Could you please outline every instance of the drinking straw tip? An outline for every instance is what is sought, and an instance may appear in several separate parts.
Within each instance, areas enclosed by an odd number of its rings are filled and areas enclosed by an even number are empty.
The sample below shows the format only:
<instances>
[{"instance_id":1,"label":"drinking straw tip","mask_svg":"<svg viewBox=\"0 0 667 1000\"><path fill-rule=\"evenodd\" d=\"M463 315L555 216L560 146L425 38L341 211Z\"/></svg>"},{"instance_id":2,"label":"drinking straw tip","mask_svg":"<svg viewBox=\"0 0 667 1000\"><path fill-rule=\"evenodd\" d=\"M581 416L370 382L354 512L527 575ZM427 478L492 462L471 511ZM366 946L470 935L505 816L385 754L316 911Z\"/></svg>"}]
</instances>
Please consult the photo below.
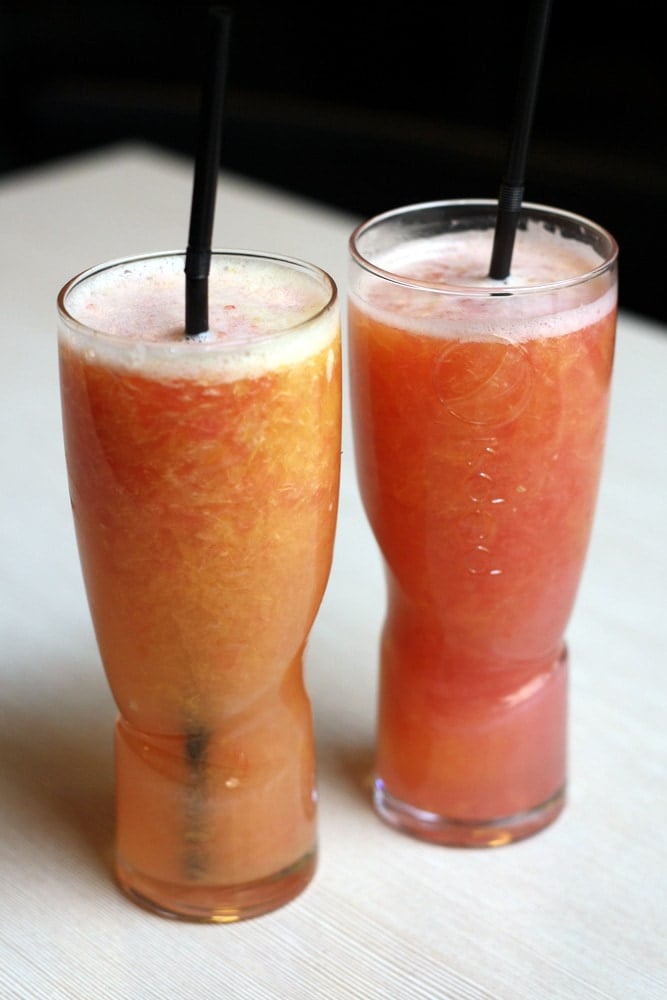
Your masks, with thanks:
<instances>
[{"instance_id":1,"label":"drinking straw tip","mask_svg":"<svg viewBox=\"0 0 667 1000\"><path fill-rule=\"evenodd\" d=\"M503 280L508 277L510 273L516 232L520 215L524 189L522 184L509 184L503 181L501 185L498 200L498 209L490 269L489 275L492 279Z\"/></svg>"},{"instance_id":2,"label":"drinking straw tip","mask_svg":"<svg viewBox=\"0 0 667 1000\"><path fill-rule=\"evenodd\" d=\"M188 243L185 263L186 285L185 334L190 339L201 339L208 330L208 280L210 268L212 237L219 167L225 91L232 13L227 7L209 7L211 30L208 36L209 49L206 60L199 123L199 132L195 163Z\"/></svg>"},{"instance_id":3,"label":"drinking straw tip","mask_svg":"<svg viewBox=\"0 0 667 1000\"><path fill-rule=\"evenodd\" d=\"M497 218L489 276L494 279L503 280L509 276L516 232L523 198L526 161L550 14L551 0L532 0L528 13L525 43L519 81L514 123L509 145L504 177L499 191Z\"/></svg>"}]
</instances>

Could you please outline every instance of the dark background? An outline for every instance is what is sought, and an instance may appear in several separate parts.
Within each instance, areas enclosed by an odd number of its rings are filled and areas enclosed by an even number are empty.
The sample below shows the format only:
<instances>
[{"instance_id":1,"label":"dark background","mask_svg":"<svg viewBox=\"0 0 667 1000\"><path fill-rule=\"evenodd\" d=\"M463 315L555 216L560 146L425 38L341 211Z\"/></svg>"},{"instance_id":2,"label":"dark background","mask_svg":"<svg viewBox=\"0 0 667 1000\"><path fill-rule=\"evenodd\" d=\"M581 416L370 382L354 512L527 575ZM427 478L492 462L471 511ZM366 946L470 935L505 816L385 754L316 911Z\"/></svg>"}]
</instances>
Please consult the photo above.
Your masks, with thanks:
<instances>
[{"instance_id":1,"label":"dark background","mask_svg":"<svg viewBox=\"0 0 667 1000\"><path fill-rule=\"evenodd\" d=\"M518 67L523 43L527 3L408 3L395 7L360 2L327 5L275 4L238 0L234 12L221 165L364 217L409 202L462 196L493 197L497 194L514 106ZM554 0L528 166L525 198L586 214L612 231L621 245L621 306L667 322L665 233L667 229L666 65L659 5L649 1L598 4L585 0ZM193 156L208 5L194 0L117 0L112 4L63 0L5 0L0 8L0 174L121 140L139 139Z\"/></svg>"}]
</instances>

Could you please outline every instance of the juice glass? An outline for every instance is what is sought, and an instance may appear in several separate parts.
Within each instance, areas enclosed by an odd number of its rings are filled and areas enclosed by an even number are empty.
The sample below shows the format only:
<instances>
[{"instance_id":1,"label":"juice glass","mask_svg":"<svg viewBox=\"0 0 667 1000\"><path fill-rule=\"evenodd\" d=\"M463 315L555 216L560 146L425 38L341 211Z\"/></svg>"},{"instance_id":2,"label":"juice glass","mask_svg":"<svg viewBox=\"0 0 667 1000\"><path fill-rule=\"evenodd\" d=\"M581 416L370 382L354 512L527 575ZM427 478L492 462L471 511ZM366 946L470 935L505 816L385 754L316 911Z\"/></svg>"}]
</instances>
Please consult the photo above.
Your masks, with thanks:
<instances>
[{"instance_id":1,"label":"juice glass","mask_svg":"<svg viewBox=\"0 0 667 1000\"><path fill-rule=\"evenodd\" d=\"M381 641L374 805L381 818L398 829L437 844L496 846L533 834L554 820L565 803L568 652L563 637L574 603L590 535L603 454L616 325L617 247L611 236L594 223L561 210L524 205L515 244L511 277L501 282L488 279L497 203L476 200L410 205L368 220L354 231L350 240L349 357L357 471L362 498L386 570L387 610Z\"/></svg>"},{"instance_id":2,"label":"juice glass","mask_svg":"<svg viewBox=\"0 0 667 1000\"><path fill-rule=\"evenodd\" d=\"M199 921L229 922L273 910L298 894L312 878L316 863L316 783L311 709L303 678L303 652L324 592L331 565L339 487L341 382L339 309L334 281L316 266L291 259L240 251L214 252L209 285L210 332L196 341L184 338L184 254L166 253L108 263L77 276L59 295L59 357L65 447L74 522L87 595L101 657L119 713L115 733L116 795L116 873L121 886L135 901L163 914Z\"/></svg>"}]
</instances>

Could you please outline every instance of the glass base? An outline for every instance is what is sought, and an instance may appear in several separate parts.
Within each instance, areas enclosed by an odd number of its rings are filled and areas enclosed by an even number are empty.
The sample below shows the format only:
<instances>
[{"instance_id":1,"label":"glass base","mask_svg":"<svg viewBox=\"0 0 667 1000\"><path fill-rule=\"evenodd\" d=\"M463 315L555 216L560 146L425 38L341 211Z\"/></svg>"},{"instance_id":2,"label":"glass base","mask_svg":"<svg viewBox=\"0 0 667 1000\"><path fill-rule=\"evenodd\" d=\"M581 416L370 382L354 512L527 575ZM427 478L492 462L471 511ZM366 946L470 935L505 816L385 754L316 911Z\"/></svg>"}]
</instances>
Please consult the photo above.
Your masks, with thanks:
<instances>
[{"instance_id":1,"label":"glass base","mask_svg":"<svg viewBox=\"0 0 667 1000\"><path fill-rule=\"evenodd\" d=\"M507 817L473 820L450 818L416 808L392 796L378 778L374 790L374 809L382 820L395 829L422 840L445 846L470 847L498 847L530 837L552 823L562 811L565 803L565 785L546 801L532 809Z\"/></svg>"},{"instance_id":2,"label":"glass base","mask_svg":"<svg viewBox=\"0 0 667 1000\"><path fill-rule=\"evenodd\" d=\"M315 874L317 855L314 849L288 868L256 882L227 886L182 885L158 881L133 869L118 856L116 863L116 874L121 888L128 897L144 908L167 918L202 923L231 923L260 916L287 904L304 890Z\"/></svg>"}]
</instances>

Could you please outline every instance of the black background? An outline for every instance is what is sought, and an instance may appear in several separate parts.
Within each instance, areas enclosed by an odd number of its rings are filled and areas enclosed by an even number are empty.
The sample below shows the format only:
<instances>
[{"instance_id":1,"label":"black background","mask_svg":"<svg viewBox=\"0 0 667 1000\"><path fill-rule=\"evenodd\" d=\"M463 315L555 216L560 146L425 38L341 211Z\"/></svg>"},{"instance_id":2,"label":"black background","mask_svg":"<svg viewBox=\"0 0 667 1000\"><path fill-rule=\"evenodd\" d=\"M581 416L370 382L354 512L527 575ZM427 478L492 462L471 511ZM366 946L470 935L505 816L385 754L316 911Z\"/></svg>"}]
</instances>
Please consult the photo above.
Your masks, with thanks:
<instances>
[{"instance_id":1,"label":"black background","mask_svg":"<svg viewBox=\"0 0 667 1000\"><path fill-rule=\"evenodd\" d=\"M222 158L222 166L365 217L410 202L453 197L493 197L497 194L513 112L528 3L385 4L272 4L241 0L234 5ZM621 246L621 306L667 322L665 232L667 228L666 65L659 5L650 2L597 4L586 0L554 0L526 179L525 199L555 205L589 216L612 231ZM0 174L121 140L138 138L190 156L194 153L208 4L190 0L118 0L112 4L5 0L0 8Z\"/></svg>"}]
</instances>

